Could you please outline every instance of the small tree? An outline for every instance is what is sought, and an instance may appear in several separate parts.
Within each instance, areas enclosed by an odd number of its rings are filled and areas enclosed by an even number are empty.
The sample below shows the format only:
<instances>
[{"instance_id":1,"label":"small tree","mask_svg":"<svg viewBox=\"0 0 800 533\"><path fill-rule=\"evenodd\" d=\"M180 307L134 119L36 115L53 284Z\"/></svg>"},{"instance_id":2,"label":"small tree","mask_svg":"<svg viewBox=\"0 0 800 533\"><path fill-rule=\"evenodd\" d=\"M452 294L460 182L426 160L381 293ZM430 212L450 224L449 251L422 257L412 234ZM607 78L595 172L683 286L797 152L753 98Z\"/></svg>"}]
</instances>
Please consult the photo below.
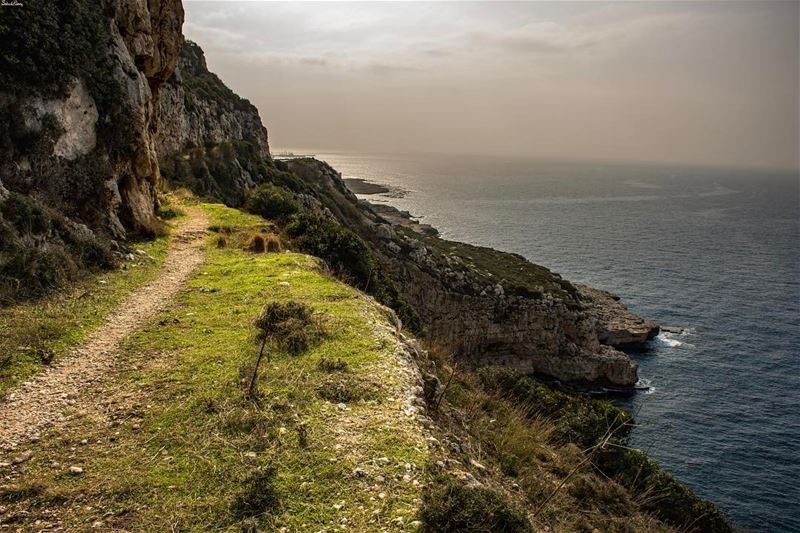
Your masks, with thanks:
<instances>
[{"instance_id":1,"label":"small tree","mask_svg":"<svg viewBox=\"0 0 800 533\"><path fill-rule=\"evenodd\" d=\"M313 319L313 309L307 305L293 301L284 303L278 302L272 302L266 305L255 321L255 326L259 329L258 338L261 343L258 355L248 388L248 396L254 397L259 368L268 341L278 341L281 346L294 355L304 352L311 346L312 342L318 338L320 332ZM269 362L269 354L267 354L267 362Z\"/></svg>"}]
</instances>

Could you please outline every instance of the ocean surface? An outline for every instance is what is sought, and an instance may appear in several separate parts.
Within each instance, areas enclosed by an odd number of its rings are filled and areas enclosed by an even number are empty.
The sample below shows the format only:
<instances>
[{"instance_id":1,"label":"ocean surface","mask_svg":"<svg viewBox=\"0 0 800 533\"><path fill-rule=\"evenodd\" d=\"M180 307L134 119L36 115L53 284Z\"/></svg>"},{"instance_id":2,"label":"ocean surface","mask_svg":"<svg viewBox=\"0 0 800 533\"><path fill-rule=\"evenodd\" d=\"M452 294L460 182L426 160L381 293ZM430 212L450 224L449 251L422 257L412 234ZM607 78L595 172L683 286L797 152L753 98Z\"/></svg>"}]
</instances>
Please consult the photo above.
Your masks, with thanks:
<instances>
[{"instance_id":1,"label":"ocean surface","mask_svg":"<svg viewBox=\"0 0 800 533\"><path fill-rule=\"evenodd\" d=\"M571 279L618 293L633 311L666 325L685 329L682 334L663 333L634 358L640 363L640 379L652 389L622 402L634 413L640 425L634 432L633 442L704 497L718 504L738 526L749 532L800 532L800 243L800 193L797 174L674 167L453 156L377 156L316 153L344 175L388 185L392 192L367 197L408 211L440 230L442 237L519 253Z\"/></svg>"}]
</instances>

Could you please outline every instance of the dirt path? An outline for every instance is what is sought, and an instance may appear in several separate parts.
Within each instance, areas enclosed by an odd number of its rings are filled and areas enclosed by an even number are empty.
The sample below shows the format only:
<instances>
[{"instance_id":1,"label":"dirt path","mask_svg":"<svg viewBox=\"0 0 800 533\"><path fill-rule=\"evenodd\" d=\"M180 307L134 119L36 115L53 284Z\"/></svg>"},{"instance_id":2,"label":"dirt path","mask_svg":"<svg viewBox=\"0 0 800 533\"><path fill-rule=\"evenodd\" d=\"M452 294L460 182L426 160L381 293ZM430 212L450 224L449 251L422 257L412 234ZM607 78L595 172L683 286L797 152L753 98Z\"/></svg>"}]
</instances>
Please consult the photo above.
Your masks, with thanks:
<instances>
[{"instance_id":1,"label":"dirt path","mask_svg":"<svg viewBox=\"0 0 800 533\"><path fill-rule=\"evenodd\" d=\"M43 429L64 420L65 411L79 409L82 403L94 400L81 394L83 389L102 380L112 367L121 341L145 323L166 305L180 289L194 269L203 262L202 242L208 223L206 214L197 208L189 209L189 217L175 230L164 266L157 278L137 290L80 346L69 355L7 395L0 403L0 448L11 449L38 436Z\"/></svg>"}]
</instances>

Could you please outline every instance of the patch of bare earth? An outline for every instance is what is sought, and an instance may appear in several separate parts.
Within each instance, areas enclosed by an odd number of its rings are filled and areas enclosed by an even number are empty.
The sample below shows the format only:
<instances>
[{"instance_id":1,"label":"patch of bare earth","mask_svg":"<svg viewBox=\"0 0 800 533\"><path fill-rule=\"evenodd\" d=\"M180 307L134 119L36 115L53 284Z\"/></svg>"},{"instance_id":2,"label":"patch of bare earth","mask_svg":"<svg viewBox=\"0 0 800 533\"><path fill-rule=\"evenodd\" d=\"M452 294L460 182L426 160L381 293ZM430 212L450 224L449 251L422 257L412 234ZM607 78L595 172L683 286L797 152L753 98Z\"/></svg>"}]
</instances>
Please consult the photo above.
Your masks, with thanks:
<instances>
[{"instance_id":1,"label":"patch of bare earth","mask_svg":"<svg viewBox=\"0 0 800 533\"><path fill-rule=\"evenodd\" d=\"M202 238L205 234L208 222L206 214L198 209L190 209L188 217L174 232L165 264L158 277L135 292L80 346L69 355L8 394L0 402L0 448L10 451L22 444L38 437L42 431L65 421L66 413L88 407L98 400L88 393L92 385L100 384L106 379L118 356L120 343L163 309L182 287L192 272L203 261Z\"/></svg>"}]
</instances>

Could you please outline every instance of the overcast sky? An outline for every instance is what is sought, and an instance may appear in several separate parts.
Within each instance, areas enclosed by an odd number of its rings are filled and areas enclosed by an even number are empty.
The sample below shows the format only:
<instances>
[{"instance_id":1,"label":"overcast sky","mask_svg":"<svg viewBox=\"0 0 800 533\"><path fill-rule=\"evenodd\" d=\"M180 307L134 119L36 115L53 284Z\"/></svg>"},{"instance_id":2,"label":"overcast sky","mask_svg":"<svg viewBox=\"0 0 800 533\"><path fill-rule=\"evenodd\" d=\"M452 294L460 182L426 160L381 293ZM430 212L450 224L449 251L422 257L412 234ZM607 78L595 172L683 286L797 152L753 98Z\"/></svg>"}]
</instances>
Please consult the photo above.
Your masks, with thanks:
<instances>
[{"instance_id":1,"label":"overcast sky","mask_svg":"<svg viewBox=\"0 0 800 533\"><path fill-rule=\"evenodd\" d=\"M256 104L269 131L272 146L367 152L431 152L513 154L541 157L677 162L798 168L798 84L800 4L771 2L518 3L317 3L186 1L185 34L204 48L210 68L238 93Z\"/></svg>"}]
</instances>

